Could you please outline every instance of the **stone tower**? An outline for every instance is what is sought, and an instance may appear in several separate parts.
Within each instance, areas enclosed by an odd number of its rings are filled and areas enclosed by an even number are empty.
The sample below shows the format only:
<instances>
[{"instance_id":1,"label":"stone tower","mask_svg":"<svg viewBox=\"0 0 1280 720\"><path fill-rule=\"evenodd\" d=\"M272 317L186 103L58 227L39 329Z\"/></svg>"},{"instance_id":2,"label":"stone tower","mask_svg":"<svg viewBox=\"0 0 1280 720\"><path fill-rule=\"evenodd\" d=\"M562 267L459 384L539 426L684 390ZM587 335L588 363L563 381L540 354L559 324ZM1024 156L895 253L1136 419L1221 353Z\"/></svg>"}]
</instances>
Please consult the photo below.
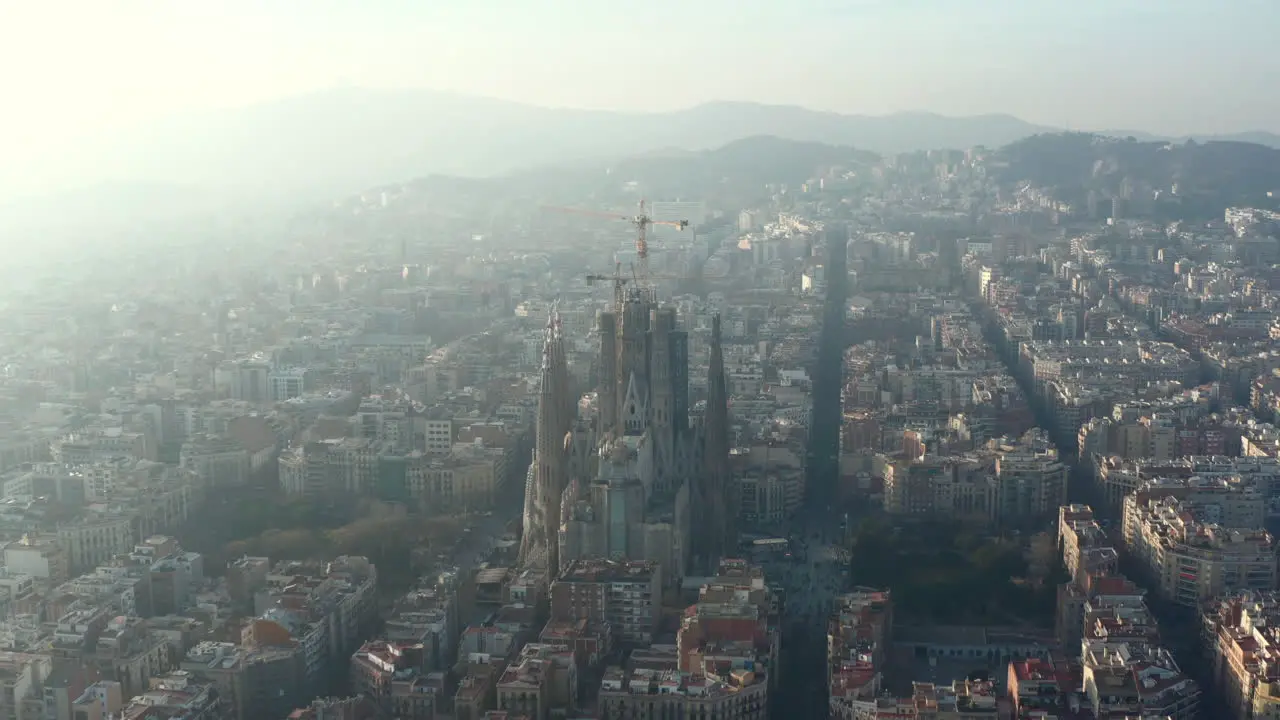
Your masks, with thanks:
<instances>
[{"instance_id":1,"label":"stone tower","mask_svg":"<svg viewBox=\"0 0 1280 720\"><path fill-rule=\"evenodd\" d=\"M558 532L561 519L561 504L567 482L568 456L566 441L572 423L567 382L566 357L558 321L553 317L548 324L544 345L531 480L526 489L524 528L520 557L521 565L545 566L553 578L559 571Z\"/></svg>"},{"instance_id":2,"label":"stone tower","mask_svg":"<svg viewBox=\"0 0 1280 720\"><path fill-rule=\"evenodd\" d=\"M690 478L689 506L690 520L690 554L694 572L713 573L720 559L734 552L737 540L735 487L731 475L729 460L728 396L725 377L719 314L713 317L707 401L704 419L702 465L701 471Z\"/></svg>"}]
</instances>

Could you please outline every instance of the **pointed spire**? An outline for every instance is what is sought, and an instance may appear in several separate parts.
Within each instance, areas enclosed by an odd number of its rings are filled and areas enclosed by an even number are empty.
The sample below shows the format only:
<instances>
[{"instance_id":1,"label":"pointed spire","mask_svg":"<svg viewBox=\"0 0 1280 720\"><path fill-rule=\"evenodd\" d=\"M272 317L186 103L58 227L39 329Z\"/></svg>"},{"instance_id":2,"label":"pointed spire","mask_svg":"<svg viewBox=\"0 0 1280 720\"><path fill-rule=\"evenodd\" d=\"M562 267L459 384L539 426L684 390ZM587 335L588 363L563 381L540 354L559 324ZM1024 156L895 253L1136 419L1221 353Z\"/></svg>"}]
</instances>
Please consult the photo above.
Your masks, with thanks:
<instances>
[{"instance_id":1,"label":"pointed spire","mask_svg":"<svg viewBox=\"0 0 1280 720\"><path fill-rule=\"evenodd\" d=\"M721 340L721 317L717 314L712 317L712 332L703 444L703 470L697 500L702 521L699 526L692 529L695 561L700 564L702 572L711 573L721 558L732 551L736 544L732 478L729 467L728 398Z\"/></svg>"},{"instance_id":2,"label":"pointed spire","mask_svg":"<svg viewBox=\"0 0 1280 720\"><path fill-rule=\"evenodd\" d=\"M541 368L544 374L544 379L547 371L551 368L553 361L552 357L554 350L553 343L555 327L554 310L548 313L547 322L544 331L544 339L542 351L542 363Z\"/></svg>"},{"instance_id":3,"label":"pointed spire","mask_svg":"<svg viewBox=\"0 0 1280 720\"><path fill-rule=\"evenodd\" d=\"M557 394L564 406L562 410L565 423L570 423L577 414L577 399L574 395L568 371L568 356L565 337L559 311L558 300L552 306L548 327L548 344L551 348L553 367L557 384Z\"/></svg>"},{"instance_id":4,"label":"pointed spire","mask_svg":"<svg viewBox=\"0 0 1280 720\"><path fill-rule=\"evenodd\" d=\"M562 337L562 330L561 317L559 311L559 302L557 299L552 305L549 321L549 326L552 330L557 338Z\"/></svg>"},{"instance_id":5,"label":"pointed spire","mask_svg":"<svg viewBox=\"0 0 1280 720\"><path fill-rule=\"evenodd\" d=\"M712 412L719 413L722 407L727 408L727 392L725 380L723 353L721 341L721 319L718 313L712 317L712 331L708 383L708 418ZM727 426L719 429L727 430Z\"/></svg>"},{"instance_id":6,"label":"pointed spire","mask_svg":"<svg viewBox=\"0 0 1280 720\"><path fill-rule=\"evenodd\" d=\"M541 384L536 423L532 490L528 491L533 499L526 504L531 506L521 550L521 562L545 563L552 574L559 572L558 533L561 517L561 502L567 478L565 436L570 427L572 405L566 402L566 397L570 394L563 341L559 328L558 313L554 308L549 314L545 332L540 380Z\"/></svg>"}]
</instances>

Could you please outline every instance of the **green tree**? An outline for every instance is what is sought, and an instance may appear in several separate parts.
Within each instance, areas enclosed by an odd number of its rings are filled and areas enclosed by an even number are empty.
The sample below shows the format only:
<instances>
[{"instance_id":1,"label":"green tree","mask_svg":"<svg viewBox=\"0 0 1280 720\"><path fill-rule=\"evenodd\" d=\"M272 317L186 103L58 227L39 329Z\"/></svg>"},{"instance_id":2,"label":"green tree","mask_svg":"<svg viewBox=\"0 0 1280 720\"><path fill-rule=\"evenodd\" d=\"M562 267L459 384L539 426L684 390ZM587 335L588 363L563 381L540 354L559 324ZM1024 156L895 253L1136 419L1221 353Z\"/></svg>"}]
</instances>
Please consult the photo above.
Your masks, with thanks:
<instances>
[{"instance_id":1,"label":"green tree","mask_svg":"<svg viewBox=\"0 0 1280 720\"><path fill-rule=\"evenodd\" d=\"M306 560L326 557L329 552L329 544L324 534L313 530L294 529L288 530L271 529L261 534L255 542L258 553L275 560Z\"/></svg>"}]
</instances>

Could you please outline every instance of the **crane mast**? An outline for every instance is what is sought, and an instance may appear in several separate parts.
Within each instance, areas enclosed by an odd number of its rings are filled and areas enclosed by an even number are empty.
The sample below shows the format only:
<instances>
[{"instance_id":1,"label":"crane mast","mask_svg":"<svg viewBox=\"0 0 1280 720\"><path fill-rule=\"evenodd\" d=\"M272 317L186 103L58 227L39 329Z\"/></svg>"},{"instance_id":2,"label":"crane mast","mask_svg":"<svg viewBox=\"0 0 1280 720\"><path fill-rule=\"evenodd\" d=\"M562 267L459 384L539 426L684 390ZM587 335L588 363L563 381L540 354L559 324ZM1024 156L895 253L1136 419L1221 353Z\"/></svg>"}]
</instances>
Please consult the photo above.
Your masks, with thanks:
<instances>
[{"instance_id":1,"label":"crane mast","mask_svg":"<svg viewBox=\"0 0 1280 720\"><path fill-rule=\"evenodd\" d=\"M648 264L648 227L655 225L674 227L682 231L688 227L689 220L653 220L646 211L645 200L640 200L638 212L634 215L586 210L574 208L548 206L543 208L549 211L626 221L636 227L635 247L637 255L637 261L633 269L634 280L637 285L649 285L652 278ZM621 277L620 263L614 273L616 300L620 303L622 296L622 286L626 284L625 279ZM588 276L589 280L606 279L602 276Z\"/></svg>"}]
</instances>

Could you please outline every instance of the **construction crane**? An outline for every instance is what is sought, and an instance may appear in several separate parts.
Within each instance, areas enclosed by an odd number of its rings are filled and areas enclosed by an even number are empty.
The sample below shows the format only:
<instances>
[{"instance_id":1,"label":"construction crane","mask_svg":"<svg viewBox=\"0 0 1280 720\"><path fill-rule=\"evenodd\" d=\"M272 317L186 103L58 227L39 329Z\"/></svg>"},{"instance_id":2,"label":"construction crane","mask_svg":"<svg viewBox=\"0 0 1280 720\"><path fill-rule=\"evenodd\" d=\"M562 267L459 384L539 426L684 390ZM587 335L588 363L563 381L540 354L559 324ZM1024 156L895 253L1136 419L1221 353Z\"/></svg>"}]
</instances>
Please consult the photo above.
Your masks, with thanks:
<instances>
[{"instance_id":1,"label":"construction crane","mask_svg":"<svg viewBox=\"0 0 1280 720\"><path fill-rule=\"evenodd\" d=\"M607 281L612 280L614 288L614 296L615 310L620 310L624 300L623 295L625 286L628 281L628 278L623 277L621 271L621 263L615 263L615 271L612 276L596 274L589 274L584 277L588 286L592 286L596 281Z\"/></svg>"},{"instance_id":2,"label":"construction crane","mask_svg":"<svg viewBox=\"0 0 1280 720\"><path fill-rule=\"evenodd\" d=\"M632 278L625 277L622 273L621 263L615 263L615 271L613 275L590 274L583 276L588 286L592 286L597 281L612 281L614 288L615 307L621 310L624 300L623 296L625 287L629 282L639 282L639 277L632 265ZM647 279L662 279L681 280L686 279L676 275L649 275Z\"/></svg>"},{"instance_id":3,"label":"construction crane","mask_svg":"<svg viewBox=\"0 0 1280 720\"><path fill-rule=\"evenodd\" d=\"M645 200L640 200L638 214L632 215L578 209L574 208L545 206L545 210L585 216L627 221L637 227L637 235L635 243L637 258L636 266L633 270L636 282L647 282L650 278L648 268L648 247L647 238L649 226L654 225L674 227L682 231L689 226L689 220L654 220L646 213Z\"/></svg>"}]
</instances>

